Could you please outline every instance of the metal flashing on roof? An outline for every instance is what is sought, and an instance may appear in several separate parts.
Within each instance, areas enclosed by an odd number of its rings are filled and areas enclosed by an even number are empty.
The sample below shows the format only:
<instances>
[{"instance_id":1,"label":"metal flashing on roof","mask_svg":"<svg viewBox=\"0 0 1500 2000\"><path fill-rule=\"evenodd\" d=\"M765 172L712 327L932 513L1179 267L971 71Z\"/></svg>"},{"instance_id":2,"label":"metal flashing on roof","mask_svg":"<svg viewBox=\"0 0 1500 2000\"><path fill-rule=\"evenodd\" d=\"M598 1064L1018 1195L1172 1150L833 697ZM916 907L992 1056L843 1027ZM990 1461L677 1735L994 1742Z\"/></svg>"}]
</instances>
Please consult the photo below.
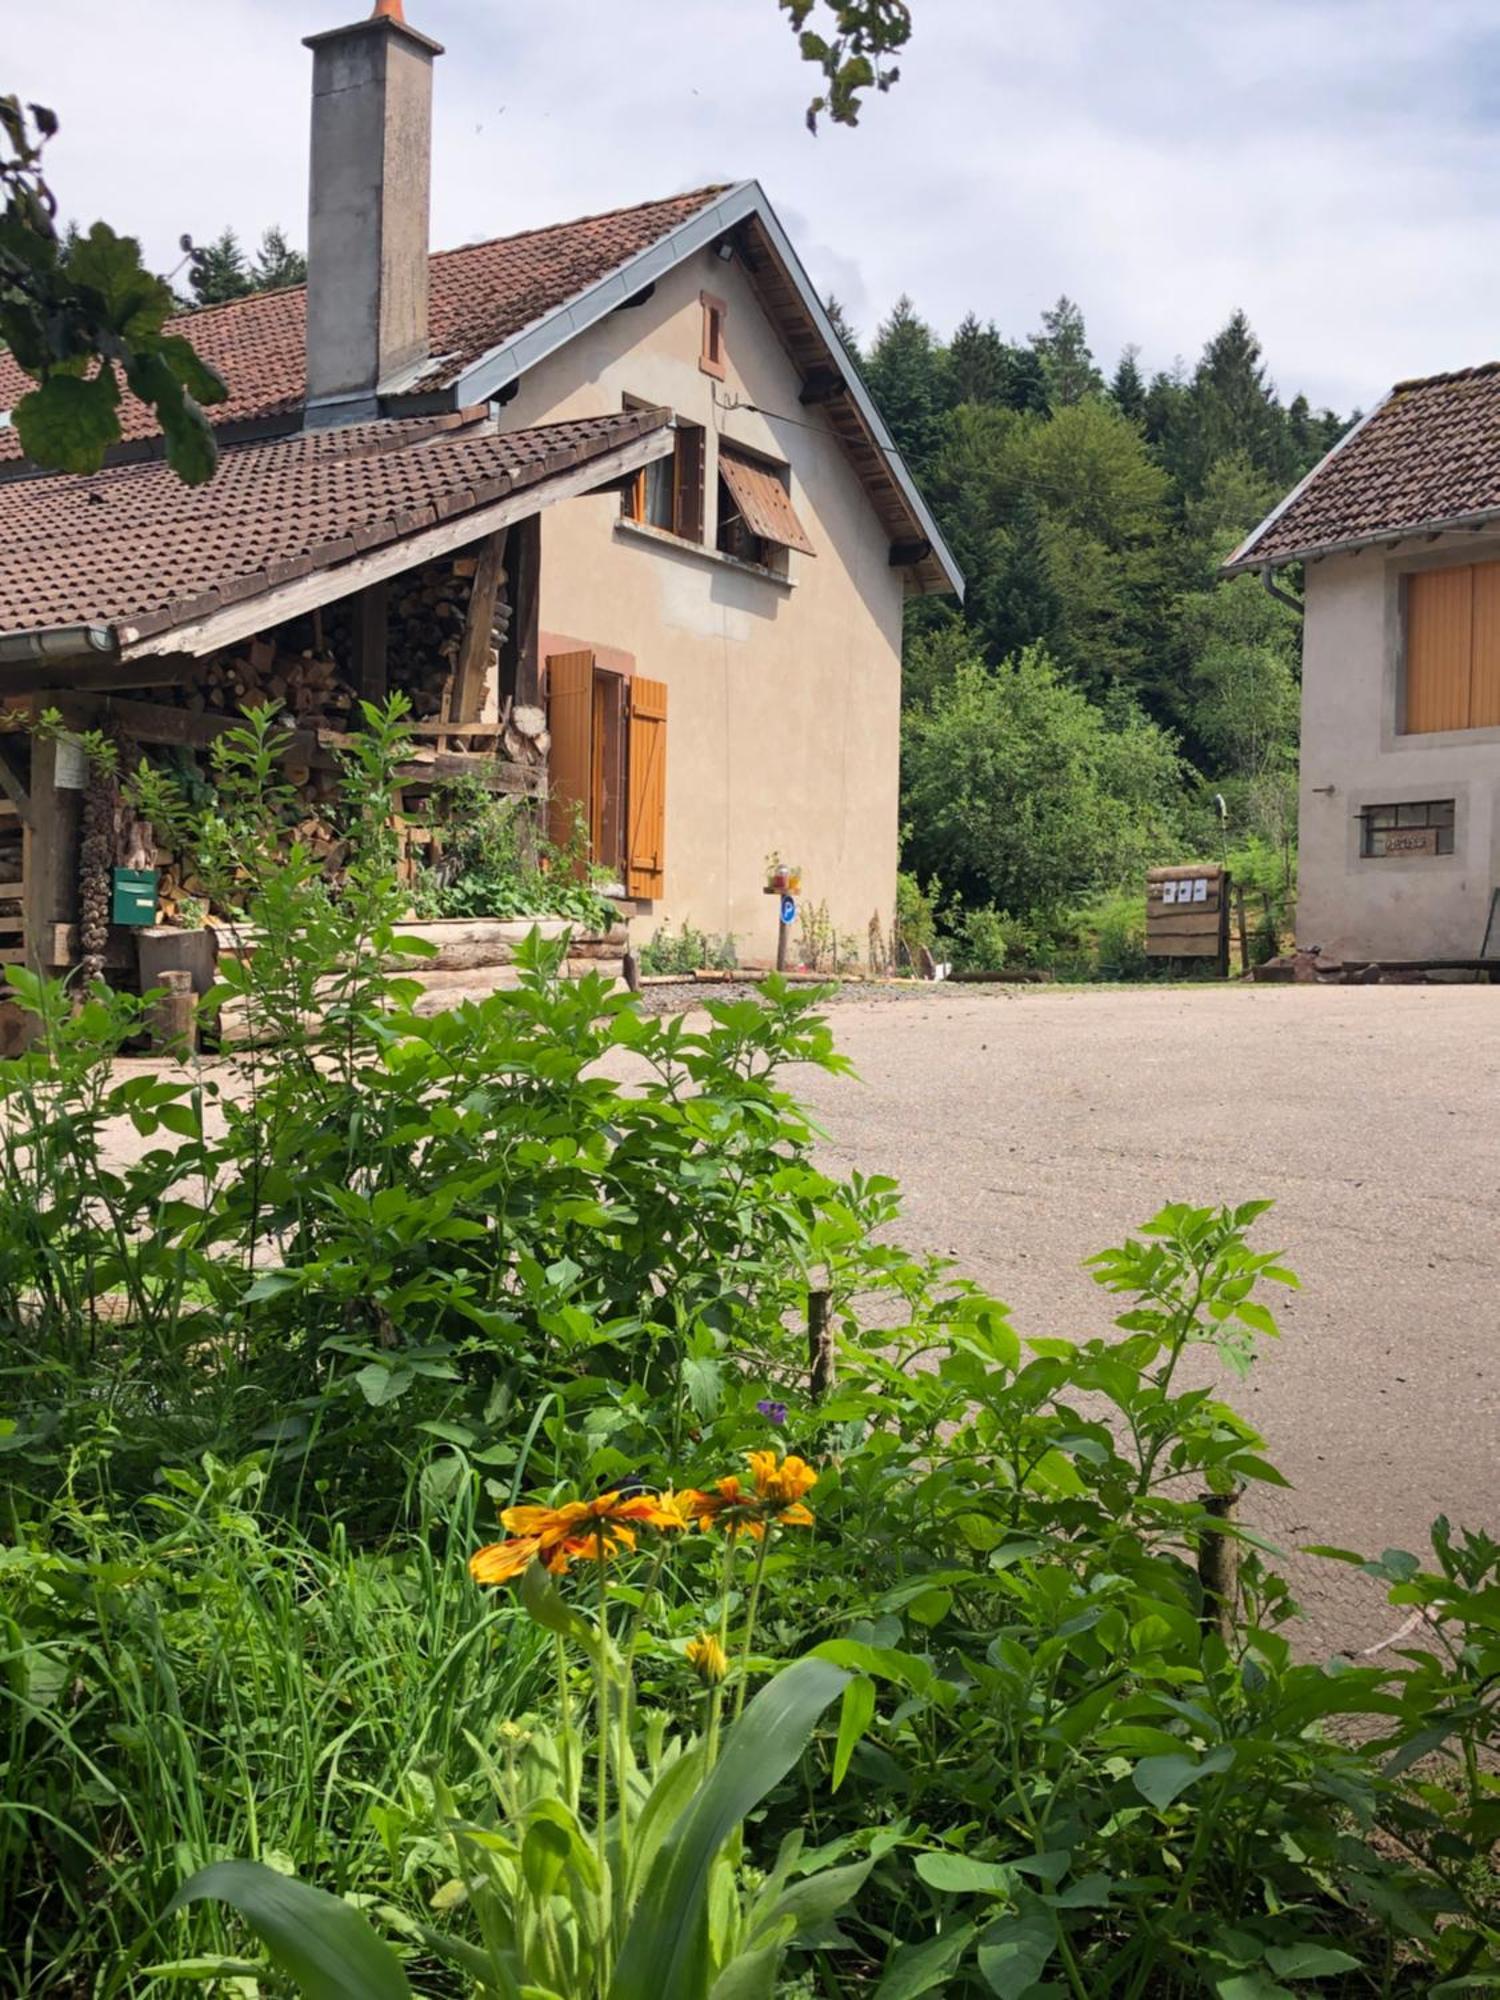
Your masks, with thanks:
<instances>
[{"instance_id":1,"label":"metal flashing on roof","mask_svg":"<svg viewBox=\"0 0 1500 2000\"><path fill-rule=\"evenodd\" d=\"M951 590L962 600L965 580L899 451L758 181L742 181L602 278L486 353L459 377L453 392L461 404L491 397L617 308L647 284L654 282L752 216L758 220L844 379L845 390L881 453L909 511L930 546Z\"/></svg>"}]
</instances>

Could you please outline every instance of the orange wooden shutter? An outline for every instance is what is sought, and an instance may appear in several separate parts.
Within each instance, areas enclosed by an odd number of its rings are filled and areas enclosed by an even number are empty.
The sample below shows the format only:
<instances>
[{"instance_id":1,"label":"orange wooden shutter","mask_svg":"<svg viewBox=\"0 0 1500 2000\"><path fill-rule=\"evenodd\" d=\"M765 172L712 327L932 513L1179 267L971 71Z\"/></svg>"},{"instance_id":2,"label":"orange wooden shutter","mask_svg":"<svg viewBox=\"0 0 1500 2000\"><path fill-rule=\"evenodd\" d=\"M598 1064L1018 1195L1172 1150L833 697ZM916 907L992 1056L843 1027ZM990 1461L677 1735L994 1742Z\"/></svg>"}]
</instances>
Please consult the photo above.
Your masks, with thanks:
<instances>
[{"instance_id":1,"label":"orange wooden shutter","mask_svg":"<svg viewBox=\"0 0 1500 2000\"><path fill-rule=\"evenodd\" d=\"M575 809L581 807L587 820L590 803L592 771L592 730L594 655L591 650L549 655L547 661L548 724L550 733L548 834L554 845L565 848L573 838Z\"/></svg>"},{"instance_id":2,"label":"orange wooden shutter","mask_svg":"<svg viewBox=\"0 0 1500 2000\"><path fill-rule=\"evenodd\" d=\"M627 873L625 886L632 897L651 899L663 894L667 739L667 686L636 675L630 682Z\"/></svg>"},{"instance_id":3,"label":"orange wooden shutter","mask_svg":"<svg viewBox=\"0 0 1500 2000\"><path fill-rule=\"evenodd\" d=\"M1474 619L1474 568L1466 566L1413 573L1407 582L1405 666L1406 670L1405 729L1410 733L1463 729L1470 726Z\"/></svg>"},{"instance_id":4,"label":"orange wooden shutter","mask_svg":"<svg viewBox=\"0 0 1500 2000\"><path fill-rule=\"evenodd\" d=\"M1488 562L1475 566L1473 573L1473 643L1469 726L1476 728L1500 726L1500 563Z\"/></svg>"}]
</instances>

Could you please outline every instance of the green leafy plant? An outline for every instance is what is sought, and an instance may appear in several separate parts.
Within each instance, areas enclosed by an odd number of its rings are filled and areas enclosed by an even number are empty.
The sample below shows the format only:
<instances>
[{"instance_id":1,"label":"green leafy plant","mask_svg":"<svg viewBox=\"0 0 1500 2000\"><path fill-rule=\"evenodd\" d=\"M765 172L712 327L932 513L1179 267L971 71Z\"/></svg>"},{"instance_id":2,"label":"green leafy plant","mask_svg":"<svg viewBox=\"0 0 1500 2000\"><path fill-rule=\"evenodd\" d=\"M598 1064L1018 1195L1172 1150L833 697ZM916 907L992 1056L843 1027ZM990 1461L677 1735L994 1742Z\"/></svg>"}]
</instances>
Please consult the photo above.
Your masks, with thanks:
<instances>
[{"instance_id":1,"label":"green leafy plant","mask_svg":"<svg viewBox=\"0 0 1500 2000\"><path fill-rule=\"evenodd\" d=\"M98 221L86 232L56 230L56 204L43 173L43 151L59 127L53 112L10 96L0 97L0 180L6 200L0 219L0 339L37 386L19 399L11 415L24 453L39 466L74 472L94 472L120 435L121 386L153 410L165 439L169 465L189 484L208 480L217 462L215 439L200 405L225 401L226 385L183 335L166 331L176 305L167 283L144 269L139 243Z\"/></svg>"},{"instance_id":2,"label":"green leafy plant","mask_svg":"<svg viewBox=\"0 0 1500 2000\"><path fill-rule=\"evenodd\" d=\"M591 931L607 931L616 919L613 907L595 885L596 872L587 862L587 830L575 816L574 837L566 848L554 848L537 825L530 802L496 795L473 777L446 781L434 790L435 823L443 838L445 851L439 864L422 872L412 886L412 905L418 915L430 917L566 918Z\"/></svg>"},{"instance_id":3,"label":"green leafy plant","mask_svg":"<svg viewBox=\"0 0 1500 2000\"><path fill-rule=\"evenodd\" d=\"M686 976L700 969L731 970L739 963L733 936L714 937L687 923L675 934L669 924L663 923L637 953L638 970L649 976L680 974Z\"/></svg>"}]
</instances>

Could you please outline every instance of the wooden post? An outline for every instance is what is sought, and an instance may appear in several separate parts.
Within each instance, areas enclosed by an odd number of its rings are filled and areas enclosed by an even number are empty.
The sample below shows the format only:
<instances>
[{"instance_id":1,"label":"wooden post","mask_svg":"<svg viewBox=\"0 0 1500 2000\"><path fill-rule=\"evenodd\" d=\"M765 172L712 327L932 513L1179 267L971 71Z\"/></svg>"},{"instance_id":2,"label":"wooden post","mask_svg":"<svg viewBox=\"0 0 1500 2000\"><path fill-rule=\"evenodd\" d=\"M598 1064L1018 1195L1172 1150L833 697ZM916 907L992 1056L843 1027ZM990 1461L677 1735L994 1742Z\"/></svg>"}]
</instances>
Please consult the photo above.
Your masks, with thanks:
<instances>
[{"instance_id":1,"label":"wooden post","mask_svg":"<svg viewBox=\"0 0 1500 2000\"><path fill-rule=\"evenodd\" d=\"M831 1295L827 1289L810 1288L808 1295L809 1396L813 1402L820 1401L833 1386L835 1375L835 1350L829 1318Z\"/></svg>"},{"instance_id":2,"label":"wooden post","mask_svg":"<svg viewBox=\"0 0 1500 2000\"><path fill-rule=\"evenodd\" d=\"M363 699L378 705L386 701L388 693L387 667L388 587L384 579L365 587L357 594L354 627L354 677L357 691Z\"/></svg>"},{"instance_id":3,"label":"wooden post","mask_svg":"<svg viewBox=\"0 0 1500 2000\"><path fill-rule=\"evenodd\" d=\"M508 592L511 615L501 662L501 695L510 697L514 707L541 707L540 617L540 515L532 515L512 525L508 547Z\"/></svg>"},{"instance_id":4,"label":"wooden post","mask_svg":"<svg viewBox=\"0 0 1500 2000\"><path fill-rule=\"evenodd\" d=\"M166 969L159 976L160 994L150 1007L150 1038L153 1051L185 1057L196 1051L197 1039L196 999L191 971Z\"/></svg>"},{"instance_id":5,"label":"wooden post","mask_svg":"<svg viewBox=\"0 0 1500 2000\"><path fill-rule=\"evenodd\" d=\"M486 539L477 562L453 682L449 719L458 724L478 720L482 708L498 591L503 569L508 529L500 529Z\"/></svg>"},{"instance_id":6,"label":"wooden post","mask_svg":"<svg viewBox=\"0 0 1500 2000\"><path fill-rule=\"evenodd\" d=\"M1204 1596L1199 1621L1205 1633L1218 1632L1227 1645L1233 1636L1238 1599L1239 1543L1229 1534L1208 1526L1199 1533L1197 1569ZM1243 1488L1237 1488L1229 1493L1213 1493L1199 1496L1203 1511L1218 1521L1230 1522Z\"/></svg>"},{"instance_id":7,"label":"wooden post","mask_svg":"<svg viewBox=\"0 0 1500 2000\"><path fill-rule=\"evenodd\" d=\"M1249 974L1249 950L1244 888L1242 884L1236 884L1234 890L1241 975Z\"/></svg>"}]
</instances>

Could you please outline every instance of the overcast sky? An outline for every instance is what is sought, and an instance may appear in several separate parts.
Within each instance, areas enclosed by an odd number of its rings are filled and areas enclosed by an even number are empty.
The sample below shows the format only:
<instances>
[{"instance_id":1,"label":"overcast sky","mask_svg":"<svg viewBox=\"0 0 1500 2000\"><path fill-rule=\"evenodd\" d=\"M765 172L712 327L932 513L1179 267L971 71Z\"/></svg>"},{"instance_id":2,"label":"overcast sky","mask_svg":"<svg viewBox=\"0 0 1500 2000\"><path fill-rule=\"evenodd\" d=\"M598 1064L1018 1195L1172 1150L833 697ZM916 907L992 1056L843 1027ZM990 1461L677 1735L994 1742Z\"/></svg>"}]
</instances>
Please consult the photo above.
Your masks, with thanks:
<instances>
[{"instance_id":1,"label":"overcast sky","mask_svg":"<svg viewBox=\"0 0 1500 2000\"><path fill-rule=\"evenodd\" d=\"M1083 304L1095 353L1107 369L1131 340L1149 369L1193 357L1236 304L1248 310L1280 388L1347 411L1400 378L1500 356L1500 10L1489 0L1001 0L914 0L916 31L896 89L870 102L859 130L806 135L801 116L813 83L774 0L407 0L408 20L447 45L436 78L433 247L443 247L724 179L760 178L818 282L866 335L903 290L944 336L970 307L1018 338L1064 290ZM334 0L31 0L8 0L4 86L53 106L63 121L50 170L65 215L134 231L159 269L172 266L183 230L204 241L229 222L248 240L276 221L305 243L308 56L299 38L365 11Z\"/></svg>"}]
</instances>

